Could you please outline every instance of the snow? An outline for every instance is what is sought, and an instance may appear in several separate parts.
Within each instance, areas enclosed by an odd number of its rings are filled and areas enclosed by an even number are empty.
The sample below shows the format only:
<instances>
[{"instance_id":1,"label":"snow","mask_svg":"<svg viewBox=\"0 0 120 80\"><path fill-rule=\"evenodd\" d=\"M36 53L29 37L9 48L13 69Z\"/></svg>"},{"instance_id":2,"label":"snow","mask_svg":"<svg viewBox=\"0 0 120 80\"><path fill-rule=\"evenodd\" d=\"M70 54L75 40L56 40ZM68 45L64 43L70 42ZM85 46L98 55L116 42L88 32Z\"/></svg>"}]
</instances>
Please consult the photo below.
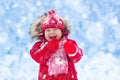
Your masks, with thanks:
<instances>
[{"instance_id":1,"label":"snow","mask_svg":"<svg viewBox=\"0 0 120 80\"><path fill-rule=\"evenodd\" d=\"M81 80L120 80L120 75L119 77L120 71L120 38L120 1L118 0L77 0L73 1L67 0L62 1L60 0L55 0L51 2L51 0L17 0L19 1L13 0L0 0L0 80L37 80L38 74L38 69L39 65L34 61L32 59L29 54L29 51L35 41L31 39L29 35L29 30L30 26L34 20L35 20L41 15L51 9L54 9L61 16L67 18L70 22L72 26L71 34L70 34L69 38L74 39L83 50L84 55L82 59L77 63L75 65L76 68L78 73L78 79Z\"/></svg>"}]
</instances>

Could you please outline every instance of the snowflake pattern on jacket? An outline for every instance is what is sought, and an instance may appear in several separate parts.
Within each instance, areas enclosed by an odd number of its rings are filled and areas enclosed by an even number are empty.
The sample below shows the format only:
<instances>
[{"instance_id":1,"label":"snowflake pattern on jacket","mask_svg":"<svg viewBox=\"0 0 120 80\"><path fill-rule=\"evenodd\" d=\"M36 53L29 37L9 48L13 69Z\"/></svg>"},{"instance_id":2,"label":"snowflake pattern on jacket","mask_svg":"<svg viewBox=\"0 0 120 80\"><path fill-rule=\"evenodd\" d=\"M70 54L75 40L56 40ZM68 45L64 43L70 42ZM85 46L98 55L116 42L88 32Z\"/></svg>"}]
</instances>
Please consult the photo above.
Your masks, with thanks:
<instances>
[{"instance_id":1,"label":"snowflake pattern on jacket","mask_svg":"<svg viewBox=\"0 0 120 80\"><path fill-rule=\"evenodd\" d=\"M54 52L50 50L47 46L48 42L46 41L47 42L42 42L40 41L35 43L30 51L31 56L36 62L40 64L40 66L38 80L78 80L77 77L77 73L75 69L74 63L78 62L81 58L83 56L82 51L77 45L75 41L67 38L65 37L63 37L60 41L59 39L59 44L58 49ZM74 43L72 44L76 46L75 52L71 54L67 53L64 48L64 44L67 42L70 41ZM72 50L70 49L68 48L68 50Z\"/></svg>"},{"instance_id":2,"label":"snowflake pattern on jacket","mask_svg":"<svg viewBox=\"0 0 120 80\"><path fill-rule=\"evenodd\" d=\"M48 68L48 73L51 77L51 75L55 75L58 74L56 75L63 73L67 74L68 72L68 65L67 56L63 48L64 41L60 41L59 44L59 46L57 50L54 54L52 54L50 58L47 62Z\"/></svg>"}]
</instances>

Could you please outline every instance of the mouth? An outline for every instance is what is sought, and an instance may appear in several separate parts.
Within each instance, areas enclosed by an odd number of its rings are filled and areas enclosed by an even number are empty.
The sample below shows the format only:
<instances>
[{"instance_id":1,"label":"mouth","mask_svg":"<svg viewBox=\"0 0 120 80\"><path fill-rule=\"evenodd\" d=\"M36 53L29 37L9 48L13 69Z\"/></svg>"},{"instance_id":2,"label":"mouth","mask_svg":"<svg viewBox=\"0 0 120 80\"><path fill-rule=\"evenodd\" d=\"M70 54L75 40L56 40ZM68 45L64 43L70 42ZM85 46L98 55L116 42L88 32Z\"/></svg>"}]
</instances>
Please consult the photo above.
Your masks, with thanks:
<instances>
[{"instance_id":1,"label":"mouth","mask_svg":"<svg viewBox=\"0 0 120 80\"><path fill-rule=\"evenodd\" d=\"M50 35L49 38L52 39L57 37L57 35Z\"/></svg>"}]
</instances>

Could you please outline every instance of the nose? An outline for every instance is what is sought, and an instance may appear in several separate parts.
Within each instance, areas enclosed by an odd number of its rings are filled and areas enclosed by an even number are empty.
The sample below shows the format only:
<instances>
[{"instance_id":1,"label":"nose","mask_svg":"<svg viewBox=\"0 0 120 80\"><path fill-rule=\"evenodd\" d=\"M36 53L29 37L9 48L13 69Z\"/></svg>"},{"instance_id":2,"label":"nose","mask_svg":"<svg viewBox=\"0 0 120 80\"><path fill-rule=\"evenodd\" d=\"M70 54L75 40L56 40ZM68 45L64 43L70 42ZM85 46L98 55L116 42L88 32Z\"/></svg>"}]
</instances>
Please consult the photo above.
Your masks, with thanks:
<instances>
[{"instance_id":1,"label":"nose","mask_svg":"<svg viewBox=\"0 0 120 80\"><path fill-rule=\"evenodd\" d=\"M54 34L56 32L54 30L50 30L50 34Z\"/></svg>"}]
</instances>

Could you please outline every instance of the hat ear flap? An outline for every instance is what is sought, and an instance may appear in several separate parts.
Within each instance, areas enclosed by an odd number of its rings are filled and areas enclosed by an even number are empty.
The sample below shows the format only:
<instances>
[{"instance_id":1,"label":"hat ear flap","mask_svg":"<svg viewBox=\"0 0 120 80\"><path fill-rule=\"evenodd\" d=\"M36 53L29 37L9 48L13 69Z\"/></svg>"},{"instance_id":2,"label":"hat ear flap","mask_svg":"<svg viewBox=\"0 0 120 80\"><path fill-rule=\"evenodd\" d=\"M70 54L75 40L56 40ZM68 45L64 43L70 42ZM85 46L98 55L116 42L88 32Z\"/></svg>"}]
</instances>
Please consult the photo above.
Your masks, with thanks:
<instances>
[{"instance_id":1,"label":"hat ear flap","mask_svg":"<svg viewBox=\"0 0 120 80\"><path fill-rule=\"evenodd\" d=\"M44 36L43 33L40 33L39 36L40 40L43 40Z\"/></svg>"},{"instance_id":2,"label":"hat ear flap","mask_svg":"<svg viewBox=\"0 0 120 80\"><path fill-rule=\"evenodd\" d=\"M62 35L67 37L68 36L68 32L64 31L63 33L64 34Z\"/></svg>"}]
</instances>

